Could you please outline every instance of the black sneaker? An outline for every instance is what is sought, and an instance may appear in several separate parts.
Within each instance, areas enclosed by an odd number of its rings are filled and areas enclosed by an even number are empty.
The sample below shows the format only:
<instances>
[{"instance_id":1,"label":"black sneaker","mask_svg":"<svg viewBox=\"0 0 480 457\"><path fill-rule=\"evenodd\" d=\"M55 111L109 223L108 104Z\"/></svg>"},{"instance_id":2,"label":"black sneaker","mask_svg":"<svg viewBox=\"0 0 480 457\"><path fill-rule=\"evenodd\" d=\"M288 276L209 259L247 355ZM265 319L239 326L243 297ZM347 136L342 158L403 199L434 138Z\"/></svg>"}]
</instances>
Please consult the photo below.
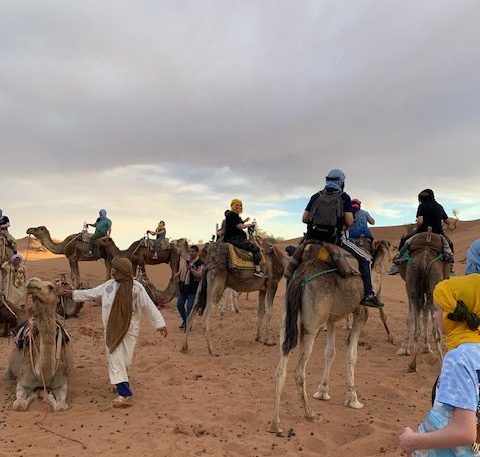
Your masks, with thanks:
<instances>
[{"instance_id":1,"label":"black sneaker","mask_svg":"<svg viewBox=\"0 0 480 457\"><path fill-rule=\"evenodd\" d=\"M378 299L375 294L371 293L370 294L366 294L361 301L360 304L366 306L376 308L382 308L384 305Z\"/></svg>"}]
</instances>

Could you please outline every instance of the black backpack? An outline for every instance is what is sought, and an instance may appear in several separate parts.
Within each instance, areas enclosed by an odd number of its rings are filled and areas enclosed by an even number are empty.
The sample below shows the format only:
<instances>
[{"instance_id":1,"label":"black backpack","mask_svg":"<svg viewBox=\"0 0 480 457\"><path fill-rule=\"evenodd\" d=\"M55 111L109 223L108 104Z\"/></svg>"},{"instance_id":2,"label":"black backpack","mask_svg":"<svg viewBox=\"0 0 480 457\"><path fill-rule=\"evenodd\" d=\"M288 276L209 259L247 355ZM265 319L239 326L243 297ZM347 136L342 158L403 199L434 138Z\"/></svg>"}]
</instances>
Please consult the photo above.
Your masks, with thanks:
<instances>
[{"instance_id":1,"label":"black backpack","mask_svg":"<svg viewBox=\"0 0 480 457\"><path fill-rule=\"evenodd\" d=\"M343 192L328 193L324 190L319 192L318 196L313 203L309 213L309 224L314 232L326 241L330 240L334 242L338 240L343 225L344 215L343 201L341 197Z\"/></svg>"}]
</instances>

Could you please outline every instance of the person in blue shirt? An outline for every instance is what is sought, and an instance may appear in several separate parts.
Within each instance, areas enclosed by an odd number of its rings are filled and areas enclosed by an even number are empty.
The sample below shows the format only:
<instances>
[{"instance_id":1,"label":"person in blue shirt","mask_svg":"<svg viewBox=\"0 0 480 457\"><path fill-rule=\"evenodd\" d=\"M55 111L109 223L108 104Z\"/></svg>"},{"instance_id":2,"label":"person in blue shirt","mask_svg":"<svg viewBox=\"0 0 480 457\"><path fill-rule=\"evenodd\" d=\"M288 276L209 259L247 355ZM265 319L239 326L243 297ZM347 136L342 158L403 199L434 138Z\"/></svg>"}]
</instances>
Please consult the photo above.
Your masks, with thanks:
<instances>
[{"instance_id":1,"label":"person in blue shirt","mask_svg":"<svg viewBox=\"0 0 480 457\"><path fill-rule=\"evenodd\" d=\"M466 265L465 274L480 273L480 239L476 239L469 247L466 257Z\"/></svg>"},{"instance_id":2,"label":"person in blue shirt","mask_svg":"<svg viewBox=\"0 0 480 457\"><path fill-rule=\"evenodd\" d=\"M105 209L101 209L99 212L99 216L94 224L87 224L87 226L95 227L95 231L91 238L89 242L89 250L87 256L89 257L93 257L93 252L95 241L105 236L110 236L111 232L112 222L108 217L107 219L107 213Z\"/></svg>"},{"instance_id":3,"label":"person in blue shirt","mask_svg":"<svg viewBox=\"0 0 480 457\"><path fill-rule=\"evenodd\" d=\"M353 199L352 204L354 219L354 223L349 229L349 238L354 239L358 238L363 237L373 240L373 236L367 224L375 225L375 221L371 215L366 211L361 208L361 201L357 199Z\"/></svg>"},{"instance_id":4,"label":"person in blue shirt","mask_svg":"<svg viewBox=\"0 0 480 457\"><path fill-rule=\"evenodd\" d=\"M434 301L438 307L437 320L445 335L448 352L444 358L436 389L433 406L416 432L407 426L399 438L401 448L410 457L471 457L478 456L477 416L479 407L480 373L480 274L452 277L437 284L434 290Z\"/></svg>"}]
</instances>

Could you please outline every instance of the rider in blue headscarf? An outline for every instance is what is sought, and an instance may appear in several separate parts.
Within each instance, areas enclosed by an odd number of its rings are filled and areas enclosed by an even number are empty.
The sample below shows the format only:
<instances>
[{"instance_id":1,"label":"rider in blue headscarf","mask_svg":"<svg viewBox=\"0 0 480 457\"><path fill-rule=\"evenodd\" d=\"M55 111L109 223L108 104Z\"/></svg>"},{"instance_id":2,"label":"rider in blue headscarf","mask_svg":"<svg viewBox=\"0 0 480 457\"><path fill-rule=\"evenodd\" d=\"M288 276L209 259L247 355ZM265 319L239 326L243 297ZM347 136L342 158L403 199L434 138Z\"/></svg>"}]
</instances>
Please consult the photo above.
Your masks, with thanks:
<instances>
[{"instance_id":1,"label":"rider in blue headscarf","mask_svg":"<svg viewBox=\"0 0 480 457\"><path fill-rule=\"evenodd\" d=\"M467 252L466 260L467 260L465 272L466 275L473 273L480 273L480 238L471 244Z\"/></svg>"}]
</instances>

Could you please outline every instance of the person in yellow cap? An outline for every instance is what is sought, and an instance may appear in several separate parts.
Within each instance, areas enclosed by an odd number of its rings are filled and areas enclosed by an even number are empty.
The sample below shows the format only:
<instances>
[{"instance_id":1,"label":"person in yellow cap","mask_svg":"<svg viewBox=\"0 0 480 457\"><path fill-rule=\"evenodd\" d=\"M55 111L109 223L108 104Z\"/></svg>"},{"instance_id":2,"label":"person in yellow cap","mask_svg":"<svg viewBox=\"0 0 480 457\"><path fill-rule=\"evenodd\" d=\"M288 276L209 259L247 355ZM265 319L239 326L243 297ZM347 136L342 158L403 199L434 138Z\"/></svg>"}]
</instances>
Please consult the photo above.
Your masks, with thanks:
<instances>
[{"instance_id":1,"label":"person in yellow cap","mask_svg":"<svg viewBox=\"0 0 480 457\"><path fill-rule=\"evenodd\" d=\"M261 278L266 278L260 267L260 262L261 256L259 247L248 241L244 229L255 226L254 222L248 224L249 218L243 219L239 216L243 211L243 205L242 201L236 198L231 201L230 210L226 213L225 220L225 232L223 236L223 242L231 243L239 248L252 253L254 266L254 275Z\"/></svg>"},{"instance_id":2,"label":"person in yellow cap","mask_svg":"<svg viewBox=\"0 0 480 457\"><path fill-rule=\"evenodd\" d=\"M446 337L446 343L449 350L444 359L436 390L435 400L432 408L416 432L407 426L400 437L400 446L408 456L423 457L436 457L447 456L458 457L478 455L476 415L479 407L480 373L480 274L473 274L466 276L453 277L438 283L434 291L434 300L439 308L437 315L441 320L440 324Z\"/></svg>"}]
</instances>

